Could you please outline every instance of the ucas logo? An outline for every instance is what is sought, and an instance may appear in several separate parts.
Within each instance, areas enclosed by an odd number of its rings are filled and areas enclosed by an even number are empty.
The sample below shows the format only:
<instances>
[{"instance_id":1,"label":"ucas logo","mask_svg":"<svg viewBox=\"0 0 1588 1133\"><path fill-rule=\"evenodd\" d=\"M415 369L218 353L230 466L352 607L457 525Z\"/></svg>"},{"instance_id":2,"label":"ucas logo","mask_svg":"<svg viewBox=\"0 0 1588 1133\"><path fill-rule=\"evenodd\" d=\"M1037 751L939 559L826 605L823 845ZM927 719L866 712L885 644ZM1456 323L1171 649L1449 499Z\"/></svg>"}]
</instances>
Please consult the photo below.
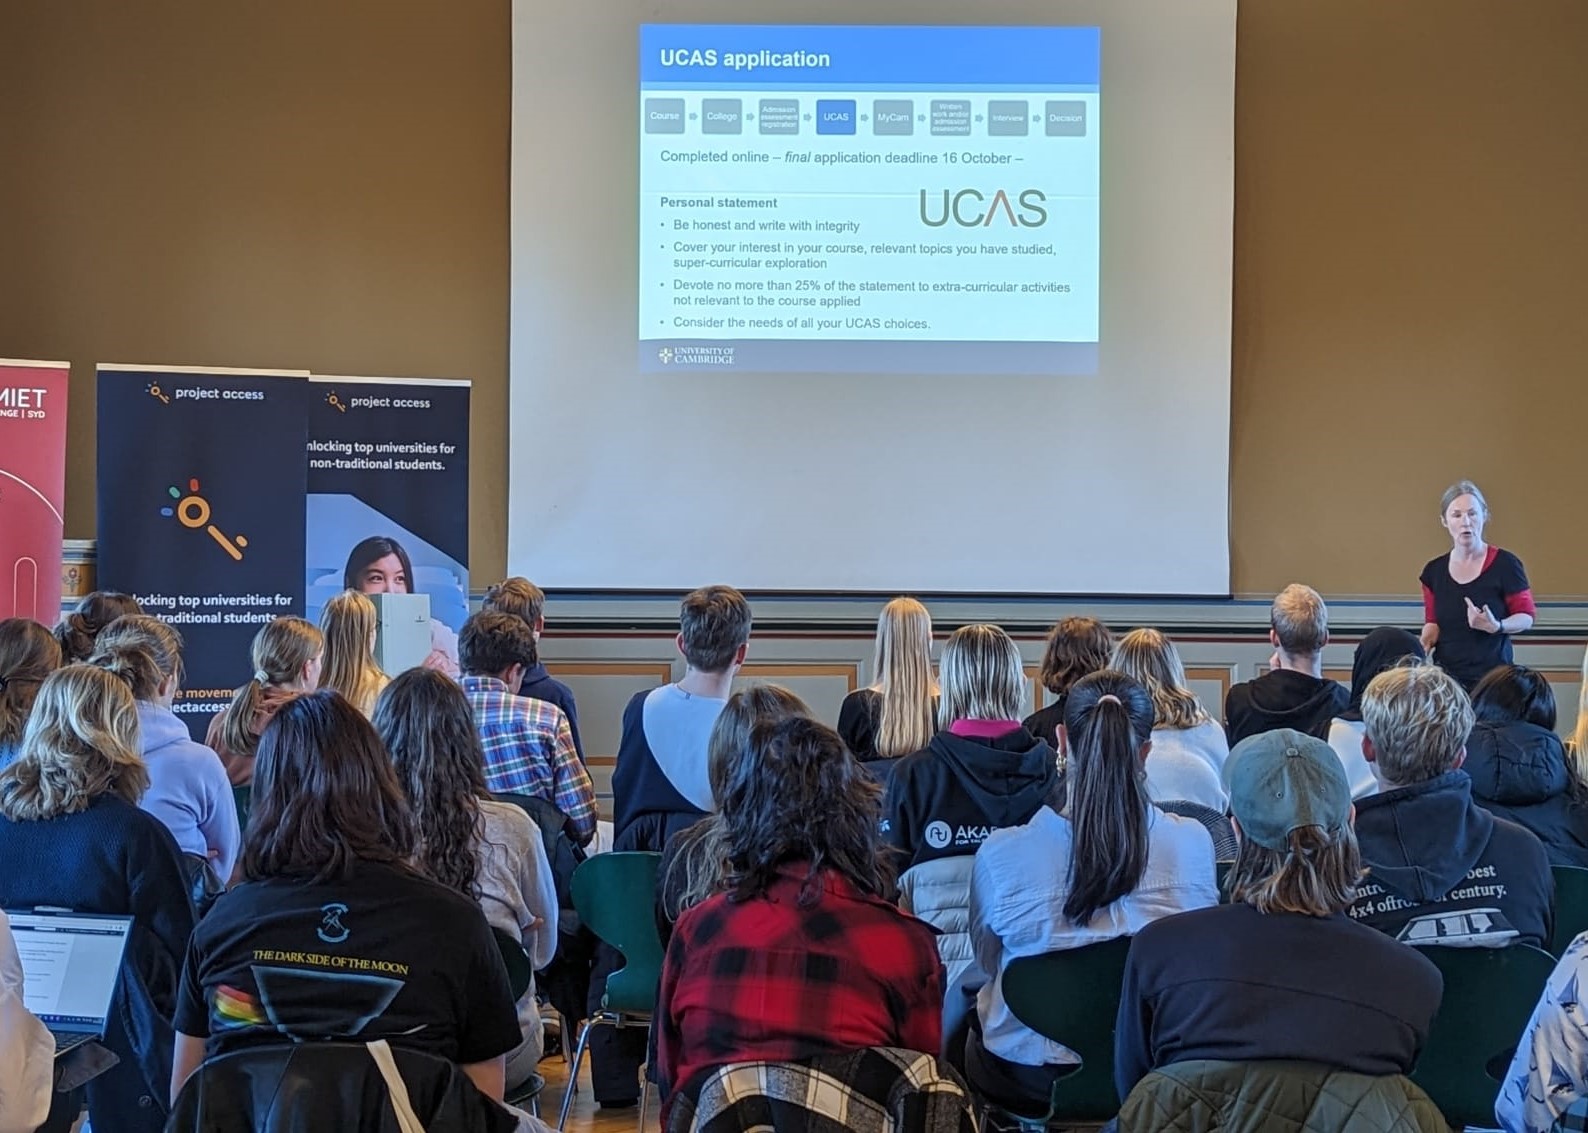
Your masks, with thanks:
<instances>
[{"instance_id":1,"label":"ucas logo","mask_svg":"<svg viewBox=\"0 0 1588 1133\"><path fill-rule=\"evenodd\" d=\"M920 218L923 223L932 227L943 227L951 221L961 227L988 227L999 221L1013 227L1035 228L1044 225L1048 218L1044 193L1036 189L1025 189L1012 201L1008 191L1001 189L994 191L990 197L979 189L969 188L956 191L944 189L939 196L924 189L920 191Z\"/></svg>"}]
</instances>

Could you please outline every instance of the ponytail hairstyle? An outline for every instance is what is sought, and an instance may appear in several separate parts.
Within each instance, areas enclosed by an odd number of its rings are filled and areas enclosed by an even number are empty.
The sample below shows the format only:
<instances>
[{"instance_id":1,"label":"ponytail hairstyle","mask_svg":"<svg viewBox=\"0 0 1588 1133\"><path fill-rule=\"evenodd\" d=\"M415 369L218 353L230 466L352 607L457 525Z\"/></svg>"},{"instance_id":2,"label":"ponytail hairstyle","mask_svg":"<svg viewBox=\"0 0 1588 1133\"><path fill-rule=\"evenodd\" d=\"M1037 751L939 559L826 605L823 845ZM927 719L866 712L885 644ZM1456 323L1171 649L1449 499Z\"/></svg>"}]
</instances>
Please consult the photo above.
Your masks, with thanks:
<instances>
[{"instance_id":1,"label":"ponytail hairstyle","mask_svg":"<svg viewBox=\"0 0 1588 1133\"><path fill-rule=\"evenodd\" d=\"M56 638L43 625L26 618L0 619L0 749L11 749L17 746L41 683L61 665L61 650Z\"/></svg>"},{"instance_id":2,"label":"ponytail hairstyle","mask_svg":"<svg viewBox=\"0 0 1588 1133\"><path fill-rule=\"evenodd\" d=\"M366 716L373 712L376 699L389 680L373 660L371 644L376 631L377 615L373 602L361 592L348 590L329 599L324 607L320 625L324 641L324 658L320 687L338 692Z\"/></svg>"},{"instance_id":3,"label":"ponytail hairstyle","mask_svg":"<svg viewBox=\"0 0 1588 1133\"><path fill-rule=\"evenodd\" d=\"M113 591L96 591L80 599L75 611L62 620L55 630L55 635L60 645L63 664L85 662L93 654L98 636L110 623L123 616L144 613L137 601L129 595Z\"/></svg>"},{"instance_id":4,"label":"ponytail hairstyle","mask_svg":"<svg viewBox=\"0 0 1588 1133\"><path fill-rule=\"evenodd\" d=\"M136 806L149 786L148 772L139 754L141 746L140 722L133 696L126 683L102 669L76 663L57 670L42 682L27 724L17 760L0 775L0 815L15 821L40 821L83 811L102 795L113 794Z\"/></svg>"},{"instance_id":5,"label":"ponytail hairstyle","mask_svg":"<svg viewBox=\"0 0 1588 1133\"><path fill-rule=\"evenodd\" d=\"M150 615L134 614L119 618L100 633L95 652L89 662L122 678L138 701L152 701L157 698L160 686L174 676L179 686L184 674L181 655L182 640L178 632L166 623Z\"/></svg>"},{"instance_id":6,"label":"ponytail hairstyle","mask_svg":"<svg viewBox=\"0 0 1588 1133\"><path fill-rule=\"evenodd\" d=\"M1152 698L1141 684L1118 671L1104 670L1080 680L1070 688L1064 709L1067 749L1068 816L1073 828L1069 875L1070 891L1062 912L1073 925L1086 925L1098 911L1135 890L1147 865L1149 800L1143 783L1142 747L1149 742L1155 716Z\"/></svg>"},{"instance_id":7,"label":"ponytail hairstyle","mask_svg":"<svg viewBox=\"0 0 1588 1133\"><path fill-rule=\"evenodd\" d=\"M304 619L290 616L278 618L264 626L254 637L251 648L252 677L237 690L221 721L221 741L232 755L251 756L256 752L258 738L254 726L262 694L269 688L289 688L302 678L305 667L324 650L324 637L318 628Z\"/></svg>"},{"instance_id":8,"label":"ponytail hairstyle","mask_svg":"<svg viewBox=\"0 0 1588 1133\"><path fill-rule=\"evenodd\" d=\"M936 694L931 661L932 622L927 608L912 597L898 597L887 603L879 616L873 667L881 703L876 743L877 754L885 759L903 756L926 747L935 732L934 698Z\"/></svg>"}]
</instances>

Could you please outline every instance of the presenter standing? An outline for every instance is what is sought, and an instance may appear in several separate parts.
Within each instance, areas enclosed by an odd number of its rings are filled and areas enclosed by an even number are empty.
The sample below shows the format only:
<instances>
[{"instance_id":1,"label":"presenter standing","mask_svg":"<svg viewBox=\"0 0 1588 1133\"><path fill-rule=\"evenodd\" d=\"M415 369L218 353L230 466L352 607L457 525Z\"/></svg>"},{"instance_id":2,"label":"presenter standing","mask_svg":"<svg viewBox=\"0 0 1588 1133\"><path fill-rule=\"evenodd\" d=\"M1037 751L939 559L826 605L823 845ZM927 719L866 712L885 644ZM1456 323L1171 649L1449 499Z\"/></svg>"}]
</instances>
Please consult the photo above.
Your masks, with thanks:
<instances>
[{"instance_id":1,"label":"presenter standing","mask_svg":"<svg viewBox=\"0 0 1588 1133\"><path fill-rule=\"evenodd\" d=\"M1426 615L1420 639L1434 660L1469 690L1494 667L1512 662L1511 636L1525 631L1534 624L1536 610L1523 564L1516 555L1485 543L1483 536L1489 513L1484 496L1474 482L1463 480L1452 485L1442 496L1441 523L1452 539L1452 550L1430 561L1420 574Z\"/></svg>"}]
</instances>

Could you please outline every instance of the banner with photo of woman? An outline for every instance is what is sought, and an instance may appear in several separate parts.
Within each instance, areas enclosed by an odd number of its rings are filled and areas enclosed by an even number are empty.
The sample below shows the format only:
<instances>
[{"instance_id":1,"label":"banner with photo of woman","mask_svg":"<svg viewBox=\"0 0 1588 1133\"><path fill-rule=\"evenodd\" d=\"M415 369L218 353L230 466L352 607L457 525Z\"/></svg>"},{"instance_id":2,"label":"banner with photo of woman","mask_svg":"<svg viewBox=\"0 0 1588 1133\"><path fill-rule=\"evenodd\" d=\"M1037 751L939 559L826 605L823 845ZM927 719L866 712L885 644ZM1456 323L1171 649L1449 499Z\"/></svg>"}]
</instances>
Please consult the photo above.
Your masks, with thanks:
<instances>
[{"instance_id":1,"label":"banner with photo of woman","mask_svg":"<svg viewBox=\"0 0 1588 1133\"><path fill-rule=\"evenodd\" d=\"M305 574L306 617L316 621L327 599L347 588L367 593L425 594L429 601L431 648L426 665L457 675L457 634L468 615L469 410L471 389L468 381L314 376L309 382Z\"/></svg>"}]
</instances>

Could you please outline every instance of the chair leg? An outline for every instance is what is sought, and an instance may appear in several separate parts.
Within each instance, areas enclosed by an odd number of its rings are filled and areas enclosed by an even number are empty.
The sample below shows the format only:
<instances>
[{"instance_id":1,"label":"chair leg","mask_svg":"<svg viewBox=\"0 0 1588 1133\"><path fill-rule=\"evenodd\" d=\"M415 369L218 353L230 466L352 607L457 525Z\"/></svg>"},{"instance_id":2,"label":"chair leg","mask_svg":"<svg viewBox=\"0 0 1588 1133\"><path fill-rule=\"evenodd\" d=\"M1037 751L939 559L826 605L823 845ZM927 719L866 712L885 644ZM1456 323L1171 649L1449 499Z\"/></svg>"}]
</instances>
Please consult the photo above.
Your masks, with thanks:
<instances>
[{"instance_id":1,"label":"chair leg","mask_svg":"<svg viewBox=\"0 0 1588 1133\"><path fill-rule=\"evenodd\" d=\"M644 1133L648 1106L650 1087L646 1074L646 1068L642 1066L640 1083L641 1089L638 1110L638 1122L637 1129L638 1133Z\"/></svg>"},{"instance_id":2,"label":"chair leg","mask_svg":"<svg viewBox=\"0 0 1588 1133\"><path fill-rule=\"evenodd\" d=\"M577 1078L587 1047L591 1031L596 1024L596 1019L587 1019L581 1028L577 1047L570 1068L569 1079L562 1104L557 1127L558 1133L562 1133L565 1128L574 1095Z\"/></svg>"}]
</instances>

